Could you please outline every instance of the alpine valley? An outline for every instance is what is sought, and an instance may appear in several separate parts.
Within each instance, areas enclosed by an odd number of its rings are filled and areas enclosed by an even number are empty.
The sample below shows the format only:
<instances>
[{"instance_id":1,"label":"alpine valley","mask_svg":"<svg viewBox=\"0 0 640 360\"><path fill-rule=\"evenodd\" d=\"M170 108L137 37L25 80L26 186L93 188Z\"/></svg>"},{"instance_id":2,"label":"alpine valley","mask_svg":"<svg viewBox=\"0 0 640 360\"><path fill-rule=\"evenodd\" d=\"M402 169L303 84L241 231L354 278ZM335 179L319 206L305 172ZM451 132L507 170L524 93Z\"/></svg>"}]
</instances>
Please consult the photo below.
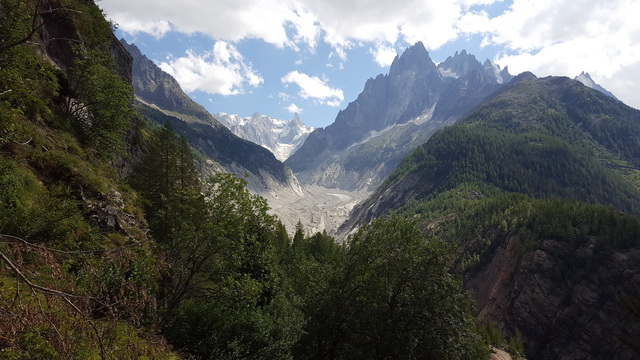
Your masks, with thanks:
<instances>
[{"instance_id":1,"label":"alpine valley","mask_svg":"<svg viewBox=\"0 0 640 360\"><path fill-rule=\"evenodd\" d=\"M175 80L145 56L136 45L117 39L96 2L85 0L0 0L0 323L0 359L636 359L640 357L640 131L640 111L624 104L589 76L540 78L529 72L515 75L488 60L481 62L462 49L436 65L419 41L394 59L388 73L369 78L360 94L325 128L309 128L296 113L290 121L256 113L248 118L219 111L213 115L189 97Z\"/></svg>"}]
</instances>

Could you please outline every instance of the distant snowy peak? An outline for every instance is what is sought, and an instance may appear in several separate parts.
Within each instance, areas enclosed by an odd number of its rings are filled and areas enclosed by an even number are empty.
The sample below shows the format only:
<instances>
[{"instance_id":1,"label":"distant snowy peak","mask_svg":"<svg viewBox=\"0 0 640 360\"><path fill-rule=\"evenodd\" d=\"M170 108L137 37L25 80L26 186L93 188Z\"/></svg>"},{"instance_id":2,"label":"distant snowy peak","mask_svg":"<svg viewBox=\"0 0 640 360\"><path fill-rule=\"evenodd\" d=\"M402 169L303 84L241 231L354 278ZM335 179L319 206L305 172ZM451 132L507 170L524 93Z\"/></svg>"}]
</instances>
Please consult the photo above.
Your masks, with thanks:
<instances>
[{"instance_id":1,"label":"distant snowy peak","mask_svg":"<svg viewBox=\"0 0 640 360\"><path fill-rule=\"evenodd\" d=\"M511 80L512 76L509 73L507 68L501 69L498 65L493 63L487 59L484 64L481 64L474 55L467 53L465 49L460 52L456 52L453 56L450 56L444 61L437 66L440 73L443 78L452 78L456 79L466 77L475 73L476 75L485 76L489 79L499 84L505 83Z\"/></svg>"},{"instance_id":2,"label":"distant snowy peak","mask_svg":"<svg viewBox=\"0 0 640 360\"><path fill-rule=\"evenodd\" d=\"M573 79L580 82L584 85L595 90L597 90L606 95L612 97L612 98L617 99L617 97L612 93L601 86L594 81L589 74L583 71L580 75L577 76Z\"/></svg>"},{"instance_id":3,"label":"distant snowy peak","mask_svg":"<svg viewBox=\"0 0 640 360\"><path fill-rule=\"evenodd\" d=\"M249 117L242 117L236 114L218 113L213 116L230 129L233 133L242 138L248 140L264 147L271 151L279 161L284 161L303 144L307 137L314 129L305 125L296 113L291 121L278 119L256 113Z\"/></svg>"}]
</instances>

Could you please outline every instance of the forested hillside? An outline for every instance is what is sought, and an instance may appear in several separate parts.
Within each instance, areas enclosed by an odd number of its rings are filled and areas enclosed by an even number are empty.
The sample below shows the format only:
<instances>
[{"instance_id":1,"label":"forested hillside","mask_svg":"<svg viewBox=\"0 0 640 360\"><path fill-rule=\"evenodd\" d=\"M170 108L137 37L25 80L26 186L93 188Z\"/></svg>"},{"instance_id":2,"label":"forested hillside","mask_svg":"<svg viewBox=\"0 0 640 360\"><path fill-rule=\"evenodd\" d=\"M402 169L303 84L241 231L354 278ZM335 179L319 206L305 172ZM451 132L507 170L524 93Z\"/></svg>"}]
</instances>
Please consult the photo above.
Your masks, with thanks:
<instances>
[{"instance_id":1,"label":"forested hillside","mask_svg":"<svg viewBox=\"0 0 640 360\"><path fill-rule=\"evenodd\" d=\"M276 217L268 214L265 200L247 191L245 182L225 173L203 180L194 165L194 152L169 124L154 127L134 106L131 84L131 58L114 38L113 29L93 1L0 0L0 264L0 357L8 359L282 359L433 358L470 359L487 358L492 336L483 336L470 316L473 306L458 277L449 272L451 257L447 243L423 239L413 221L397 218L381 220L362 229L348 244L339 244L325 234L306 234L301 225L292 240Z\"/></svg>"},{"instance_id":2,"label":"forested hillside","mask_svg":"<svg viewBox=\"0 0 640 360\"><path fill-rule=\"evenodd\" d=\"M502 92L455 125L438 132L426 143L410 154L374 195L355 210L343 230L390 213L417 220L425 237L457 246L453 270L463 276L465 287L472 290L477 306L477 319L482 323L496 323L506 336L523 336L528 359L551 359L569 357L600 359L633 359L639 354L627 340L638 336L640 328L634 307L639 297L640 264L637 257L640 247L639 194L637 150L640 133L640 112L568 78L536 78L529 73L518 77Z\"/></svg>"},{"instance_id":3,"label":"forested hillside","mask_svg":"<svg viewBox=\"0 0 640 360\"><path fill-rule=\"evenodd\" d=\"M362 205L355 209L343 230L351 229L358 224L379 216L412 200L428 199L461 183L477 181L490 184L504 191L524 193L534 197L562 197L592 203L611 205L630 214L638 215L638 159L636 152L640 151L640 112L568 78L539 78L525 73L514 79L507 88L455 125L438 132L426 143L407 156L381 187Z\"/></svg>"}]
</instances>

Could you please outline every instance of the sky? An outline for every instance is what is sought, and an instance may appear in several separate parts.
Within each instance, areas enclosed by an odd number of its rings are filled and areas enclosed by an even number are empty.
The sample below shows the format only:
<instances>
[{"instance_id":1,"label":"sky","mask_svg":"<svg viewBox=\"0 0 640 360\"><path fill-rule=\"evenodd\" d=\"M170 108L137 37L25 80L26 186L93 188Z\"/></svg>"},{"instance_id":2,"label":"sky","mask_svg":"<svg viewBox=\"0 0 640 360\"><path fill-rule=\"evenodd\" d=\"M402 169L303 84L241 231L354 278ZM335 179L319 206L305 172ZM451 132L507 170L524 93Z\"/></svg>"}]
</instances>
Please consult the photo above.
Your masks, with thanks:
<instances>
[{"instance_id":1,"label":"sky","mask_svg":"<svg viewBox=\"0 0 640 360\"><path fill-rule=\"evenodd\" d=\"M136 44L144 54L176 79L188 94L212 113L224 112L248 117L256 112L289 121L296 112L309 126L324 127L334 122L337 113L358 97L367 79L387 73L394 58L419 40L423 43L436 63L464 49L483 62L486 58L503 67L507 66L513 76L528 70L540 77L552 75L575 77L585 70L597 82L630 106L640 109L640 20L640 0L274 0L222 0L208 1L186 0L102 0L97 3L118 27L116 35Z\"/></svg>"}]
</instances>

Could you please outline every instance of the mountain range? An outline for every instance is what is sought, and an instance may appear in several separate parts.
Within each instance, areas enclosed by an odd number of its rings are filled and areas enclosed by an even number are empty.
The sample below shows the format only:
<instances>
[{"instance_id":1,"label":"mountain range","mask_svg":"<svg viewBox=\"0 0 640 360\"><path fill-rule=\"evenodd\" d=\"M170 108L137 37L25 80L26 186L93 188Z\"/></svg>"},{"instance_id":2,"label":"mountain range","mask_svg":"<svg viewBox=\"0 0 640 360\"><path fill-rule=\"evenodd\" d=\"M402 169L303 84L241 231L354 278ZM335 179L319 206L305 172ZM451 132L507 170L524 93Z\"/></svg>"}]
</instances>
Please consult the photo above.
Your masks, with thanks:
<instances>
[{"instance_id":1,"label":"mountain range","mask_svg":"<svg viewBox=\"0 0 640 360\"><path fill-rule=\"evenodd\" d=\"M271 151L278 160L285 161L289 156L300 148L308 136L314 129L307 126L302 122L298 114L294 115L293 119L289 121L272 118L268 116L256 113L249 117L242 117L236 114L216 113L213 116L232 131L235 135L260 145Z\"/></svg>"},{"instance_id":2,"label":"mountain range","mask_svg":"<svg viewBox=\"0 0 640 360\"><path fill-rule=\"evenodd\" d=\"M289 168L285 166L268 150L252 142L236 136L205 109L185 94L175 79L161 69L140 52L138 48L122 39L121 43L133 58L132 75L132 84L138 103L138 109L149 119L161 125L168 123L179 133L185 136L194 147L213 161L203 161L204 171L209 173L224 170L247 180L249 188L258 193L267 193L275 190L300 194L302 190Z\"/></svg>"},{"instance_id":3,"label":"mountain range","mask_svg":"<svg viewBox=\"0 0 640 360\"><path fill-rule=\"evenodd\" d=\"M433 132L454 122L511 79L507 69L502 69L488 61L481 65L474 56L462 51L436 65L430 57L422 43L417 43L394 60L387 75L380 75L367 81L361 94L337 115L334 123L323 129L314 130L302 147L285 162L294 172L302 184L313 184L331 188L351 190L374 190L382 183L386 176L394 170L406 154L429 138Z\"/></svg>"},{"instance_id":4,"label":"mountain range","mask_svg":"<svg viewBox=\"0 0 640 360\"><path fill-rule=\"evenodd\" d=\"M354 208L347 221L339 230L343 236L379 217L393 213L416 219L427 237L448 242L457 247L454 270L462 276L466 287L472 292L478 307L478 319L482 322L492 321L511 336L521 332L525 340L527 359L579 358L600 359L634 359L631 349L620 344L621 339L638 331L638 325L625 310L624 300L640 286L638 263L631 260L640 247L640 194L637 177L640 173L640 112L607 95L566 77L538 78L530 73L522 73L454 125L436 132L427 142L415 149L367 200Z\"/></svg>"},{"instance_id":5,"label":"mountain range","mask_svg":"<svg viewBox=\"0 0 640 360\"><path fill-rule=\"evenodd\" d=\"M396 58L388 74L369 79L362 92L327 128L308 131L297 116L288 122L257 114L249 118L219 113L214 116L188 97L176 82L130 44L115 38L112 27L94 1L8 1L1 2L0 61L0 236L0 351L7 358L217 358L320 359L419 358L496 359L507 349L515 359L637 359L640 354L640 124L640 111L623 104L584 73L575 78L539 77L527 72L512 77L506 70L461 50L437 65L420 42ZM233 127L258 141L296 145L307 132L309 138L283 164L266 148L232 133ZM337 234L328 233L342 223Z\"/></svg>"},{"instance_id":6,"label":"mountain range","mask_svg":"<svg viewBox=\"0 0 640 360\"><path fill-rule=\"evenodd\" d=\"M482 63L463 50L435 65L420 42L395 59L388 74L368 80L362 93L325 129L305 130L297 117L288 122L257 114L247 118L221 113L214 116L198 114L193 105L190 110L169 110L143 104L142 113L161 122L170 117L178 131L189 135L194 123L224 129L216 142L225 143L230 130L278 150L278 134L309 134L302 146L285 161L302 185L301 196L288 196L276 191L275 213L293 222L292 216L312 215L304 224L317 231L331 227L327 220L346 219L336 234L343 239L371 221L391 213L415 219L429 238L448 242L456 248L452 270L461 276L478 305L477 321L494 324L509 338L522 333L528 359L551 359L573 356L596 359L633 358L633 353L619 342L621 337L639 332L638 325L623 312L616 292L633 295L640 273L633 259L640 237L640 194L637 181L640 170L640 112L621 103L584 73L573 79L562 77L539 78L528 72L514 77L489 61ZM337 205L330 198L352 203L340 216L326 208ZM355 194L370 194L366 200L356 206L353 201ZM229 148L238 150L237 143L230 143ZM575 328L587 329L576 334Z\"/></svg>"},{"instance_id":7,"label":"mountain range","mask_svg":"<svg viewBox=\"0 0 640 360\"><path fill-rule=\"evenodd\" d=\"M366 202L358 206L343 229L353 229L354 225L365 223L393 209L397 209L416 199L424 199L468 181L483 181L507 191L526 193L533 196L554 196L613 206L628 213L638 214L640 202L637 191L625 178L627 172L640 168L640 112L600 92L583 86L580 82L561 77L536 78L532 73L523 73L514 79L492 98L461 120L457 125L440 131L404 159L400 165Z\"/></svg>"}]
</instances>

